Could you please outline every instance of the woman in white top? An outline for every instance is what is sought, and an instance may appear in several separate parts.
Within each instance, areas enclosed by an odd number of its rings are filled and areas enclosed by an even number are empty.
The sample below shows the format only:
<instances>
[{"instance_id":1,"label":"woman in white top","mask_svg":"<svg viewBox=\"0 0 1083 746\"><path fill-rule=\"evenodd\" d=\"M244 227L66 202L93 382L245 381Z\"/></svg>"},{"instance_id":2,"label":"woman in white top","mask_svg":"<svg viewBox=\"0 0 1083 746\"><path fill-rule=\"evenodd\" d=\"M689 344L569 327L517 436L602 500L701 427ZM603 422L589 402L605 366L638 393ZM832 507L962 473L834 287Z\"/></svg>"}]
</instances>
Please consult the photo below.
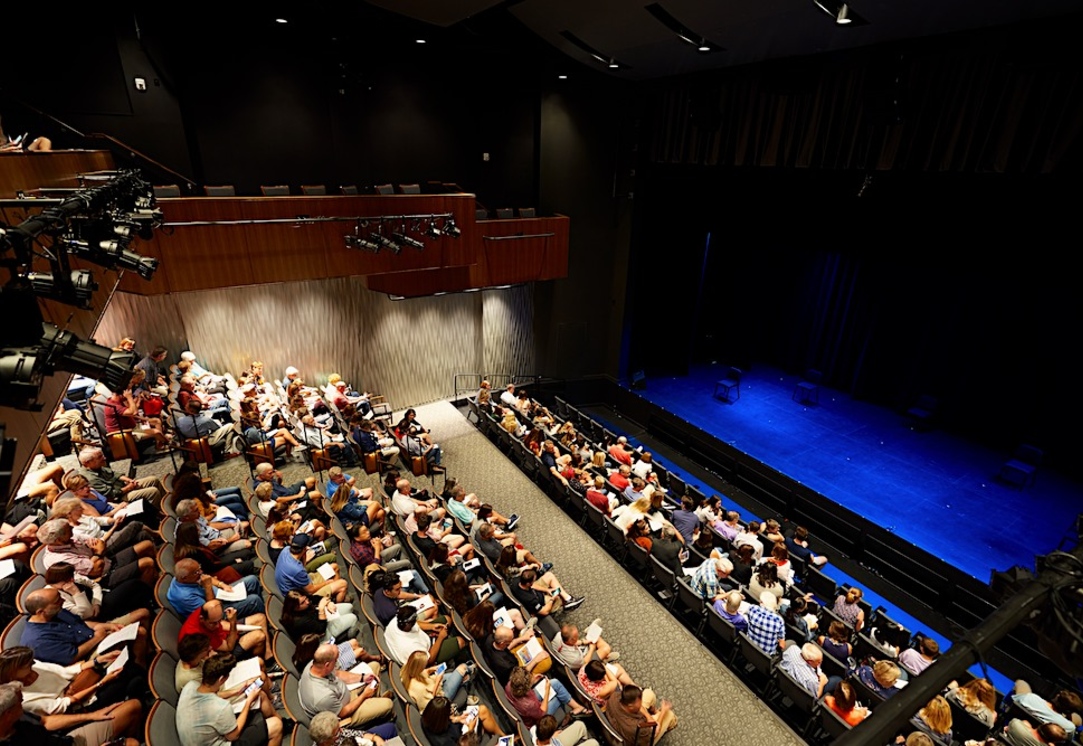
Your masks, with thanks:
<instances>
[{"instance_id":1,"label":"woman in white top","mask_svg":"<svg viewBox=\"0 0 1083 746\"><path fill-rule=\"evenodd\" d=\"M140 521L129 521L121 528L123 517L95 517L86 514L84 503L78 498L70 497L57 500L52 509L51 518L64 518L72 527L72 534L78 538L95 539L104 541L107 553L111 556L126 548L133 548L137 557L155 557L156 551L152 536Z\"/></svg>"}]
</instances>

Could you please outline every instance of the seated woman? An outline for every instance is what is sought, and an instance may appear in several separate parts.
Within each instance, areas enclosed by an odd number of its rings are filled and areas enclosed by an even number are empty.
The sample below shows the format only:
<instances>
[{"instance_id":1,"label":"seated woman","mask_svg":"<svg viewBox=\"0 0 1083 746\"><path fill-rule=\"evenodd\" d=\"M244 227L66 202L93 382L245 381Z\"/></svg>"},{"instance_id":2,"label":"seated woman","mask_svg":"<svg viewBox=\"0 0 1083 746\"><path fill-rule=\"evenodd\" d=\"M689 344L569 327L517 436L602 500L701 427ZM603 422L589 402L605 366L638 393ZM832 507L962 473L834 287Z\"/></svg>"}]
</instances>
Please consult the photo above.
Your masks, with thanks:
<instances>
[{"instance_id":1,"label":"seated woman","mask_svg":"<svg viewBox=\"0 0 1083 746\"><path fill-rule=\"evenodd\" d=\"M532 555L528 556L536 561L532 562L513 546L505 546L495 564L496 568L509 584L518 584L520 575L528 568L536 572L536 584L540 584L550 590L562 586L551 570L551 565L538 562ZM522 562L519 557L523 557Z\"/></svg>"},{"instance_id":2,"label":"seated woman","mask_svg":"<svg viewBox=\"0 0 1083 746\"><path fill-rule=\"evenodd\" d=\"M208 490L204 487L197 462L191 461L184 464L173 482L170 501L174 508L179 501L185 499L197 499L201 496L219 506L227 508L240 520L248 520L249 509L242 498L240 487L225 487L212 490Z\"/></svg>"},{"instance_id":3,"label":"seated woman","mask_svg":"<svg viewBox=\"0 0 1083 746\"><path fill-rule=\"evenodd\" d=\"M636 544L649 552L653 543L650 537L650 528L644 519L639 519L630 525L626 533L627 540Z\"/></svg>"},{"instance_id":4,"label":"seated woman","mask_svg":"<svg viewBox=\"0 0 1083 746\"><path fill-rule=\"evenodd\" d=\"M369 487L362 490L355 489L345 482L333 494L330 505L330 512L334 515L346 526L361 524L381 529L384 512L379 503L371 499L372 491Z\"/></svg>"},{"instance_id":5,"label":"seated woman","mask_svg":"<svg viewBox=\"0 0 1083 746\"><path fill-rule=\"evenodd\" d=\"M292 457L293 450L302 445L287 428L279 427L269 427L265 429L261 418L258 413L242 413L241 426L246 443L250 446L254 446L264 443L270 444L274 450L285 446L287 459Z\"/></svg>"},{"instance_id":6,"label":"seated woman","mask_svg":"<svg viewBox=\"0 0 1083 746\"><path fill-rule=\"evenodd\" d=\"M421 713L421 722L423 733L431 746L459 746L461 736L476 726L475 719L467 714L453 714L450 700L443 696L439 696L432 699ZM480 723L484 732L497 737L505 735L498 723L485 706L480 704L477 719Z\"/></svg>"},{"instance_id":7,"label":"seated woman","mask_svg":"<svg viewBox=\"0 0 1083 746\"><path fill-rule=\"evenodd\" d=\"M952 726L952 716L950 707L944 697L937 696L918 712L916 716L912 718L911 723L932 737L934 743L940 746L949 746L953 743Z\"/></svg>"},{"instance_id":8,"label":"seated woman","mask_svg":"<svg viewBox=\"0 0 1083 746\"><path fill-rule=\"evenodd\" d=\"M765 561L757 567L754 576L747 587L753 598L758 598L765 592L771 593L781 600L785 590L777 575L777 566L772 563Z\"/></svg>"},{"instance_id":9,"label":"seated woman","mask_svg":"<svg viewBox=\"0 0 1083 746\"><path fill-rule=\"evenodd\" d=\"M567 708L572 716L582 718L590 715L593 711L584 707L574 700L560 681L549 678L541 674L534 674L521 665L511 671L505 690L509 700L528 727L533 727L545 714L554 715L563 706ZM534 687L544 681L543 691L539 693Z\"/></svg>"},{"instance_id":10,"label":"seated woman","mask_svg":"<svg viewBox=\"0 0 1083 746\"><path fill-rule=\"evenodd\" d=\"M347 527L347 534L350 541L349 548L350 556L362 570L372 565L378 565L391 572L398 572L411 569L412 564L408 559L400 558L402 554L402 545L393 543L391 535L385 535L382 539L373 537L368 527L362 523L356 523Z\"/></svg>"},{"instance_id":11,"label":"seated woman","mask_svg":"<svg viewBox=\"0 0 1083 746\"><path fill-rule=\"evenodd\" d=\"M482 601L471 610L462 615L464 625L471 638L477 642L482 642L494 632L495 626L494 617L497 610L492 602L487 599ZM509 610L509 618L517 632L527 628L519 609Z\"/></svg>"},{"instance_id":12,"label":"seated woman","mask_svg":"<svg viewBox=\"0 0 1083 746\"><path fill-rule=\"evenodd\" d=\"M819 645L828 653L837 660L845 663L853 654L853 648L849 641L850 631L843 623L834 619L830 624L826 636L821 635L818 640Z\"/></svg>"},{"instance_id":13,"label":"seated woman","mask_svg":"<svg viewBox=\"0 0 1083 746\"><path fill-rule=\"evenodd\" d=\"M98 540L104 542L107 556L116 557L119 552L131 548L136 557L154 557L156 553L154 535L137 520L125 521L123 511L119 511L112 517L94 517L87 515L83 501L76 497L59 498L54 504L51 517L65 519L72 527L74 536L78 538Z\"/></svg>"},{"instance_id":14,"label":"seated woman","mask_svg":"<svg viewBox=\"0 0 1083 746\"><path fill-rule=\"evenodd\" d=\"M987 727L992 728L996 720L996 692L994 687L987 679L977 678L960 687L954 681L949 684L949 689L945 695L946 699L956 702L972 716Z\"/></svg>"},{"instance_id":15,"label":"seated woman","mask_svg":"<svg viewBox=\"0 0 1083 746\"><path fill-rule=\"evenodd\" d=\"M770 563L776 566L778 579L788 588L794 584L794 574L793 565L789 559L789 552L784 543L778 542L771 548L771 556L762 561L765 563Z\"/></svg>"},{"instance_id":16,"label":"seated woman","mask_svg":"<svg viewBox=\"0 0 1083 746\"><path fill-rule=\"evenodd\" d=\"M452 701L460 709L466 705L467 695L464 685L470 681L474 664L460 664L453 668L448 665L443 673L437 673L438 666L428 666L428 657L425 652L415 651L410 655L400 672L402 682L409 696L419 711L423 711L435 697L442 696Z\"/></svg>"},{"instance_id":17,"label":"seated woman","mask_svg":"<svg viewBox=\"0 0 1083 746\"><path fill-rule=\"evenodd\" d=\"M150 610L146 608L122 609L118 607L114 598L122 599L127 595L124 589L106 594L98 583L87 581L76 582L74 566L65 562L60 562L48 568L44 576L46 586L55 590L60 594L64 609L72 613L85 621L105 621L123 626L137 621L149 632L149 625L152 618ZM140 596L145 595L145 589L136 590ZM132 579L127 584L139 584L138 580Z\"/></svg>"},{"instance_id":18,"label":"seated woman","mask_svg":"<svg viewBox=\"0 0 1083 746\"><path fill-rule=\"evenodd\" d=\"M145 417L140 410L140 398L129 388L122 392L115 392L108 397L103 407L104 417L107 435L124 431L129 432L136 441L153 438L159 451L168 450L169 442L162 428L161 420L156 417ZM136 379L141 371L137 371L132 380L135 386Z\"/></svg>"},{"instance_id":19,"label":"seated woman","mask_svg":"<svg viewBox=\"0 0 1083 746\"><path fill-rule=\"evenodd\" d=\"M852 626L856 632L860 632L864 626L865 618L864 611L857 602L862 598L862 591L856 587L852 587L843 595L839 595L835 601L832 611L841 619Z\"/></svg>"},{"instance_id":20,"label":"seated woman","mask_svg":"<svg viewBox=\"0 0 1083 746\"><path fill-rule=\"evenodd\" d=\"M818 620L815 614L810 611L810 602L812 593L805 596L799 596L792 599L784 614L784 618L787 623L801 632L803 636L801 642L811 642L818 624Z\"/></svg>"},{"instance_id":21,"label":"seated woman","mask_svg":"<svg viewBox=\"0 0 1083 746\"><path fill-rule=\"evenodd\" d=\"M443 592L442 597L445 603L461 615L465 614L475 607L480 601L476 592L487 583L470 584L465 573L458 569L454 569L448 576L443 585ZM493 605L499 607L504 605L504 595L499 591L493 588L487 598Z\"/></svg>"},{"instance_id":22,"label":"seated woman","mask_svg":"<svg viewBox=\"0 0 1083 746\"><path fill-rule=\"evenodd\" d=\"M858 704L855 689L849 681L842 681L836 687L833 694L829 694L824 697L824 703L849 725L854 726L863 721L872 712L866 707Z\"/></svg>"},{"instance_id":23,"label":"seated woman","mask_svg":"<svg viewBox=\"0 0 1083 746\"><path fill-rule=\"evenodd\" d=\"M296 590L287 592L284 602L281 620L283 627L292 639L296 640L309 633L320 635L323 641L340 640L344 638L353 637L358 620L350 603L337 603L326 597L311 596Z\"/></svg>"},{"instance_id":24,"label":"seated woman","mask_svg":"<svg viewBox=\"0 0 1083 746\"><path fill-rule=\"evenodd\" d=\"M731 553L729 558L733 565L734 570L730 573L730 577L741 585L746 586L751 582L754 572L755 565L754 550L751 545L745 544L737 547L735 551Z\"/></svg>"},{"instance_id":25,"label":"seated woman","mask_svg":"<svg viewBox=\"0 0 1083 746\"><path fill-rule=\"evenodd\" d=\"M314 573L322 565L336 561L337 555L330 545L334 542L334 537L327 538L319 539L314 527L303 524L296 526L292 521L284 520L276 523L272 529L272 538L269 543L270 555L276 563L282 551L289 547L295 534L305 534L311 537L311 542L305 554L303 563L307 572ZM324 546L321 553L318 548L313 546L322 542Z\"/></svg>"},{"instance_id":26,"label":"seated woman","mask_svg":"<svg viewBox=\"0 0 1083 746\"><path fill-rule=\"evenodd\" d=\"M616 663L607 664L600 660L594 659L582 666L577 676L579 683L592 700L604 709L609 697L619 686L637 686L623 667Z\"/></svg>"},{"instance_id":27,"label":"seated woman","mask_svg":"<svg viewBox=\"0 0 1083 746\"><path fill-rule=\"evenodd\" d=\"M178 524L173 548L174 562L184 559L192 559L199 563L202 572L228 583L235 583L242 577L256 574L254 549L250 548L232 552L214 552L201 544L198 525L192 521Z\"/></svg>"}]
</instances>

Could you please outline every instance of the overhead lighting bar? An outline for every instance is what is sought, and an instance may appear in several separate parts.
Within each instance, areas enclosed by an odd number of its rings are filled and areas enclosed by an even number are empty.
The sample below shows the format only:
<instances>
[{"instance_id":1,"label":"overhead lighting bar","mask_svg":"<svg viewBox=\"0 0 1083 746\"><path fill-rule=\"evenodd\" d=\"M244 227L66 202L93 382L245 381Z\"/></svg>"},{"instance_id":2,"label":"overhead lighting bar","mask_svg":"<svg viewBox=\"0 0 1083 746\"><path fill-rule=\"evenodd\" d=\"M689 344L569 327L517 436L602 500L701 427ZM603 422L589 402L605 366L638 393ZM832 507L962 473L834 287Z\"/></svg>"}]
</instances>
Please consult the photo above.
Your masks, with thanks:
<instances>
[{"instance_id":1,"label":"overhead lighting bar","mask_svg":"<svg viewBox=\"0 0 1083 746\"><path fill-rule=\"evenodd\" d=\"M660 3L654 3L645 6L645 10L677 36L682 41L695 48L701 53L725 52L726 49L712 42L702 35L697 33L682 23L665 9Z\"/></svg>"},{"instance_id":2,"label":"overhead lighting bar","mask_svg":"<svg viewBox=\"0 0 1083 746\"><path fill-rule=\"evenodd\" d=\"M607 55L591 46L569 30L565 30L560 33L562 37L600 63L611 69L632 69L630 65L620 62L610 55Z\"/></svg>"}]
</instances>

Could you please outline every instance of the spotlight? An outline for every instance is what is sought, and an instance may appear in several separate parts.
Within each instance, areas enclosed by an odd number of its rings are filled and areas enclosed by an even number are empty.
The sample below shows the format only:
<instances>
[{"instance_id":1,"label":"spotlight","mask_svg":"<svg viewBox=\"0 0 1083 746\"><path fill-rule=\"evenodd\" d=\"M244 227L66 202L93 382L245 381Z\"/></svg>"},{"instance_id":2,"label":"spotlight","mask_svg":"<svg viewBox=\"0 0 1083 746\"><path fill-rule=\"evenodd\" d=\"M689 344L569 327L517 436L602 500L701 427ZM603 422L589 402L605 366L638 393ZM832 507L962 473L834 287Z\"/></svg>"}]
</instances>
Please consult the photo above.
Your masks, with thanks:
<instances>
[{"instance_id":1,"label":"spotlight","mask_svg":"<svg viewBox=\"0 0 1083 746\"><path fill-rule=\"evenodd\" d=\"M836 15L836 24L843 25L850 24L851 20L849 17L849 10L848 5L844 3L840 6Z\"/></svg>"},{"instance_id":2,"label":"spotlight","mask_svg":"<svg viewBox=\"0 0 1083 746\"><path fill-rule=\"evenodd\" d=\"M459 238L461 234L461 231L456 224L453 218L449 218L445 223L443 229L444 234L452 238Z\"/></svg>"},{"instance_id":3,"label":"spotlight","mask_svg":"<svg viewBox=\"0 0 1083 746\"><path fill-rule=\"evenodd\" d=\"M369 251L373 253L378 253L380 246L372 241L364 238L358 235L346 235L345 239L347 247L362 250Z\"/></svg>"},{"instance_id":4,"label":"spotlight","mask_svg":"<svg viewBox=\"0 0 1083 746\"><path fill-rule=\"evenodd\" d=\"M867 25L868 21L855 12L847 3L839 3L835 0L812 0L815 7L833 20L836 25L845 26L854 26Z\"/></svg>"},{"instance_id":5,"label":"spotlight","mask_svg":"<svg viewBox=\"0 0 1083 746\"><path fill-rule=\"evenodd\" d=\"M135 353L119 351L80 339L73 333L61 330L54 325L45 322L41 339L41 350L45 357L44 365L48 372L57 369L85 376L104 383L111 390L122 390L127 387L134 372Z\"/></svg>"},{"instance_id":6,"label":"spotlight","mask_svg":"<svg viewBox=\"0 0 1083 746\"><path fill-rule=\"evenodd\" d=\"M159 264L157 258L143 256L127 248L131 239L118 238L93 242L71 239L66 240L65 246L70 254L83 257L96 264L109 269L118 268L136 271L144 280L151 280Z\"/></svg>"},{"instance_id":7,"label":"spotlight","mask_svg":"<svg viewBox=\"0 0 1083 746\"><path fill-rule=\"evenodd\" d=\"M374 240L382 247L397 255L401 253L402 247L399 243L379 233L375 233L370 237Z\"/></svg>"},{"instance_id":8,"label":"spotlight","mask_svg":"<svg viewBox=\"0 0 1083 746\"><path fill-rule=\"evenodd\" d=\"M9 407L39 411L43 407L35 401L42 382L43 371L37 348L0 349L0 405Z\"/></svg>"},{"instance_id":9,"label":"spotlight","mask_svg":"<svg viewBox=\"0 0 1083 746\"><path fill-rule=\"evenodd\" d=\"M98 288L90 271L86 270L72 270L68 281L61 280L57 281L53 273L30 272L26 275L26 279L30 285L31 289L36 295L49 298L85 309L90 309L93 294Z\"/></svg>"},{"instance_id":10,"label":"spotlight","mask_svg":"<svg viewBox=\"0 0 1083 746\"><path fill-rule=\"evenodd\" d=\"M443 232L436 224L434 219L429 224L424 234L429 238L434 240L439 239L443 234Z\"/></svg>"},{"instance_id":11,"label":"spotlight","mask_svg":"<svg viewBox=\"0 0 1083 746\"><path fill-rule=\"evenodd\" d=\"M408 236L401 232L396 232L391 235L399 244L403 244L419 250L424 250L424 243L412 237Z\"/></svg>"}]
</instances>

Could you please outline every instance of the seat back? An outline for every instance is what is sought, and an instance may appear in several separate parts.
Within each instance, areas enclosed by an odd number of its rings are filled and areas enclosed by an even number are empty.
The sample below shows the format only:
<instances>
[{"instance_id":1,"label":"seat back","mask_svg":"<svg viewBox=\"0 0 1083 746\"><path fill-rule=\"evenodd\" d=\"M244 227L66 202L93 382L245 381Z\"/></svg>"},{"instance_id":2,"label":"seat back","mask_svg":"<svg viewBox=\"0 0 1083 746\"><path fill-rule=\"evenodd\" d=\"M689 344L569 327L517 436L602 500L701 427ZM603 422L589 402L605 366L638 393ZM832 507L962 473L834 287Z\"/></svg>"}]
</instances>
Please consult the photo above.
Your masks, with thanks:
<instances>
[{"instance_id":1,"label":"seat back","mask_svg":"<svg viewBox=\"0 0 1083 746\"><path fill-rule=\"evenodd\" d=\"M171 185L162 185L153 187L153 191L155 199L181 197L181 191L179 185L173 184Z\"/></svg>"},{"instance_id":2,"label":"seat back","mask_svg":"<svg viewBox=\"0 0 1083 746\"><path fill-rule=\"evenodd\" d=\"M272 650L275 660L281 668L299 679L300 674L293 662L293 657L297 647L285 632L279 631L274 634Z\"/></svg>"},{"instance_id":3,"label":"seat back","mask_svg":"<svg viewBox=\"0 0 1083 746\"><path fill-rule=\"evenodd\" d=\"M26 597L31 593L44 587L46 584L44 576L40 574L34 574L26 580L20 588L16 598L16 607L20 614L26 614L25 601Z\"/></svg>"},{"instance_id":4,"label":"seat back","mask_svg":"<svg viewBox=\"0 0 1083 746\"><path fill-rule=\"evenodd\" d=\"M820 723L822 728L830 737L832 741L840 737L849 731L852 727L844 720L831 708L827 706L821 706L820 711Z\"/></svg>"},{"instance_id":5,"label":"seat back","mask_svg":"<svg viewBox=\"0 0 1083 746\"><path fill-rule=\"evenodd\" d=\"M818 705L818 701L815 695L806 689L792 676L783 668L777 667L775 672L777 684L781 693L785 696L801 711L811 716Z\"/></svg>"},{"instance_id":6,"label":"seat back","mask_svg":"<svg viewBox=\"0 0 1083 746\"><path fill-rule=\"evenodd\" d=\"M231 197L236 195L235 188L233 185L223 185L219 186L204 186L205 195L209 197Z\"/></svg>"},{"instance_id":7,"label":"seat back","mask_svg":"<svg viewBox=\"0 0 1083 746\"><path fill-rule=\"evenodd\" d=\"M497 219L510 219L514 218L514 208L496 208L496 215Z\"/></svg>"},{"instance_id":8,"label":"seat back","mask_svg":"<svg viewBox=\"0 0 1083 746\"><path fill-rule=\"evenodd\" d=\"M991 729L971 714L953 698L947 698L952 714L952 733L956 742L963 743L972 740L984 743Z\"/></svg>"},{"instance_id":9,"label":"seat back","mask_svg":"<svg viewBox=\"0 0 1083 746\"><path fill-rule=\"evenodd\" d=\"M421 189L419 183L414 183L410 184L400 184L399 187L401 194L421 194Z\"/></svg>"},{"instance_id":10,"label":"seat back","mask_svg":"<svg viewBox=\"0 0 1083 746\"><path fill-rule=\"evenodd\" d=\"M28 620L28 616L21 614L9 622L7 626L0 635L0 649L5 649L19 645Z\"/></svg>"},{"instance_id":11,"label":"seat back","mask_svg":"<svg viewBox=\"0 0 1083 746\"><path fill-rule=\"evenodd\" d=\"M322 196L328 194L325 185L301 185L302 195L311 196Z\"/></svg>"},{"instance_id":12,"label":"seat back","mask_svg":"<svg viewBox=\"0 0 1083 746\"><path fill-rule=\"evenodd\" d=\"M176 723L177 712L175 706L166 700L159 699L152 706L145 722L144 737L145 742L154 746L181 746Z\"/></svg>"},{"instance_id":13,"label":"seat back","mask_svg":"<svg viewBox=\"0 0 1083 746\"><path fill-rule=\"evenodd\" d=\"M390 661L388 668L388 676L391 682L392 690L404 707L409 707L414 706L414 702L410 697L406 688L403 683L401 673L402 669L396 662Z\"/></svg>"},{"instance_id":14,"label":"seat back","mask_svg":"<svg viewBox=\"0 0 1083 746\"><path fill-rule=\"evenodd\" d=\"M288 185L274 185L272 186L261 186L261 193L265 196L289 196L290 192Z\"/></svg>"},{"instance_id":15,"label":"seat back","mask_svg":"<svg viewBox=\"0 0 1083 746\"><path fill-rule=\"evenodd\" d=\"M340 188L341 194L350 196L359 194L358 186L354 185L342 185Z\"/></svg>"},{"instance_id":16,"label":"seat back","mask_svg":"<svg viewBox=\"0 0 1083 746\"><path fill-rule=\"evenodd\" d=\"M179 633L182 625L180 619L172 612L162 608L156 616L151 629L152 639L156 647L172 656L176 660L180 660L177 648Z\"/></svg>"},{"instance_id":17,"label":"seat back","mask_svg":"<svg viewBox=\"0 0 1083 746\"><path fill-rule=\"evenodd\" d=\"M677 581L673 571L664 565L654 556L649 557L651 569L655 578L664 590L672 592Z\"/></svg>"},{"instance_id":18,"label":"seat back","mask_svg":"<svg viewBox=\"0 0 1083 746\"><path fill-rule=\"evenodd\" d=\"M417 707L406 707L407 721L408 729L412 738L418 746L431 746L430 742L425 734L421 721L421 714Z\"/></svg>"},{"instance_id":19,"label":"seat back","mask_svg":"<svg viewBox=\"0 0 1083 746\"><path fill-rule=\"evenodd\" d=\"M177 662L167 653L159 651L150 665L149 677L151 690L156 699L163 700L176 707L179 695L176 689L175 676Z\"/></svg>"},{"instance_id":20,"label":"seat back","mask_svg":"<svg viewBox=\"0 0 1083 746\"><path fill-rule=\"evenodd\" d=\"M283 678L281 688L283 704L289 717L301 726L307 728L311 719L302 706L299 694L299 679L288 672Z\"/></svg>"},{"instance_id":21,"label":"seat back","mask_svg":"<svg viewBox=\"0 0 1083 746\"><path fill-rule=\"evenodd\" d=\"M280 631L283 630L281 618L284 607L283 600L273 595L269 595L266 600L267 617L273 629Z\"/></svg>"},{"instance_id":22,"label":"seat back","mask_svg":"<svg viewBox=\"0 0 1083 746\"><path fill-rule=\"evenodd\" d=\"M168 601L168 593L173 580L172 574L163 573L158 579L155 585L155 598L160 608L176 611Z\"/></svg>"},{"instance_id":23,"label":"seat back","mask_svg":"<svg viewBox=\"0 0 1083 746\"><path fill-rule=\"evenodd\" d=\"M776 657L763 650L750 639L745 633L741 632L738 636L738 644L741 655L756 671L771 678L775 667Z\"/></svg>"},{"instance_id":24,"label":"seat back","mask_svg":"<svg viewBox=\"0 0 1083 746\"><path fill-rule=\"evenodd\" d=\"M277 584L274 571L275 569L273 565L263 565L260 570L259 576L260 582L265 592L277 596L280 600L284 600L284 595Z\"/></svg>"},{"instance_id":25,"label":"seat back","mask_svg":"<svg viewBox=\"0 0 1083 746\"><path fill-rule=\"evenodd\" d=\"M519 216L522 218L532 218L536 217L536 209L533 207L526 208L519 208Z\"/></svg>"},{"instance_id":26,"label":"seat back","mask_svg":"<svg viewBox=\"0 0 1083 746\"><path fill-rule=\"evenodd\" d=\"M394 194L394 188L392 184L381 184L376 186L375 184L374 189L377 194L384 195L390 195Z\"/></svg>"}]
</instances>

